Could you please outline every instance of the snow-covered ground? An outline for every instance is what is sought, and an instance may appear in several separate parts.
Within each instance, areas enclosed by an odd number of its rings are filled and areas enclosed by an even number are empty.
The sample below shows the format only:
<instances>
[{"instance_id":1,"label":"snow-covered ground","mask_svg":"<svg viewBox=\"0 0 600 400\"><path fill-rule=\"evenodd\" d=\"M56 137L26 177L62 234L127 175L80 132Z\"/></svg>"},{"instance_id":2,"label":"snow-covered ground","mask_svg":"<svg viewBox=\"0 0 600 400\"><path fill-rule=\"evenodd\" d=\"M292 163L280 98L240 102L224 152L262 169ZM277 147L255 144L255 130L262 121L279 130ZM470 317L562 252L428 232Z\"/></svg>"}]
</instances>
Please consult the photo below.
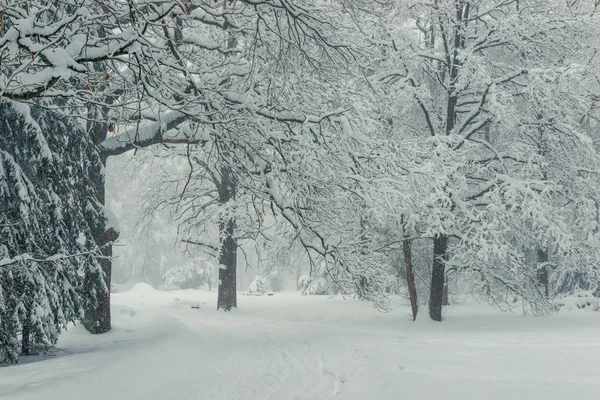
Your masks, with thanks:
<instances>
[{"instance_id":1,"label":"snow-covered ground","mask_svg":"<svg viewBox=\"0 0 600 400\"><path fill-rule=\"evenodd\" d=\"M57 399L191 400L246 399L404 399L492 400L497 399L591 400L600 398L600 313L579 310L548 317L525 317L513 314L502 314L486 306L456 305L448 308L445 320L442 324L430 322L424 312L415 324L408 317L409 309L399 301L393 312L381 314L366 303L338 298L302 297L296 294L279 294L269 297L239 296L239 309L229 313L215 312L216 294L202 291L159 292L141 283L128 292L113 294L114 329L107 335L91 336L80 327L71 328L58 343L61 351L54 357L0 369L0 400Z\"/></svg>"}]
</instances>

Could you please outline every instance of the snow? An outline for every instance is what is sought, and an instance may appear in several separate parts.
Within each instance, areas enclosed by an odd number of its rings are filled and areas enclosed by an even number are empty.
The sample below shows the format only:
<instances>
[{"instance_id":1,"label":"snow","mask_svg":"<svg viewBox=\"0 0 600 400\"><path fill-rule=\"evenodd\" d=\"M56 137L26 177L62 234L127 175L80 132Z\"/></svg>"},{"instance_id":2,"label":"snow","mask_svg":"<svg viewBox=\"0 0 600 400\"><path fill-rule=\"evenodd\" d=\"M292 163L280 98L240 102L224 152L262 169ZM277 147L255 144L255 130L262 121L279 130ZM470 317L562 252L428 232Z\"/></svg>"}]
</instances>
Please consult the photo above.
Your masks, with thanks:
<instances>
[{"instance_id":1,"label":"snow","mask_svg":"<svg viewBox=\"0 0 600 400\"><path fill-rule=\"evenodd\" d=\"M150 285L146 283L136 283L131 289L129 294L132 295L136 295L143 296L147 294L152 294L156 292L156 290Z\"/></svg>"},{"instance_id":2,"label":"snow","mask_svg":"<svg viewBox=\"0 0 600 400\"><path fill-rule=\"evenodd\" d=\"M220 47L219 44L201 35L196 34L193 30L187 29L183 29L182 33L184 42L195 44L200 47L212 50L218 49Z\"/></svg>"},{"instance_id":3,"label":"snow","mask_svg":"<svg viewBox=\"0 0 600 400\"><path fill-rule=\"evenodd\" d=\"M82 246L83 247L86 245L87 241L85 234L83 232L79 232L79 234L76 240L76 242Z\"/></svg>"},{"instance_id":4,"label":"snow","mask_svg":"<svg viewBox=\"0 0 600 400\"><path fill-rule=\"evenodd\" d=\"M171 111L162 114L159 121L148 123L138 127L127 130L120 134L109 137L100 145L107 149L116 149L124 147L131 143L148 141L154 138L161 130L165 126L183 116L184 115L176 111ZM188 139L185 137L180 137L179 135L169 136L170 140Z\"/></svg>"},{"instance_id":5,"label":"snow","mask_svg":"<svg viewBox=\"0 0 600 400\"><path fill-rule=\"evenodd\" d=\"M110 207L104 207L104 212L107 223L106 224L106 229L112 228L117 232L121 231L121 227L118 218Z\"/></svg>"},{"instance_id":6,"label":"snow","mask_svg":"<svg viewBox=\"0 0 600 400\"><path fill-rule=\"evenodd\" d=\"M294 293L279 293L271 297L239 297L240 308L230 313L215 312L216 293L192 290L167 292L155 290L148 285L138 284L130 291L113 294L114 329L106 335L89 336L80 326L71 329L60 339L58 355L40 362L31 362L0 369L0 398L4 400L55 399L107 399L303 399L462 399L545 399L595 399L600 390L600 313L578 310L549 317L525 317L514 314L502 314L486 306L463 304L449 306L443 323L429 322L424 309L416 323L410 321L408 307L396 300L394 312L380 314L366 302L323 296L301 296Z\"/></svg>"}]
</instances>

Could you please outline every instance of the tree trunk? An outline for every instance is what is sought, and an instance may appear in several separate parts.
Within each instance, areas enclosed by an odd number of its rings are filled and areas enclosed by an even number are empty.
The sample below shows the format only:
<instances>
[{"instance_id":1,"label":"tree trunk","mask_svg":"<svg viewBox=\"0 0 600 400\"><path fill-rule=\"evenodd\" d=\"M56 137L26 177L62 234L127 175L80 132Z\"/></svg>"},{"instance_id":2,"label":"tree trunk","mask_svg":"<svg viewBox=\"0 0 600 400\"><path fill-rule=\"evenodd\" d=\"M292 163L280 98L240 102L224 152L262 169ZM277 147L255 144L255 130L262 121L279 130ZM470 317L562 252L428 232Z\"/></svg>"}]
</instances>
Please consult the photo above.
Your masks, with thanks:
<instances>
[{"instance_id":1,"label":"tree trunk","mask_svg":"<svg viewBox=\"0 0 600 400\"><path fill-rule=\"evenodd\" d=\"M24 355L29 355L30 353L30 331L28 321L24 323L23 324L22 330L21 349L21 354Z\"/></svg>"},{"instance_id":2,"label":"tree trunk","mask_svg":"<svg viewBox=\"0 0 600 400\"><path fill-rule=\"evenodd\" d=\"M110 291L112 267L112 246L107 246L102 249L102 256L106 257L99 260L100 265L104 274L107 291L97 291L96 296L96 308L86 308L84 315L83 325L91 334L100 334L110 331L111 327L110 298ZM96 232L94 239L98 247L102 247L116 238L110 231ZM97 184L98 200L104 206L105 204L105 184L104 179ZM103 166L106 167L106 158L103 157ZM90 280L89 286L93 285Z\"/></svg>"},{"instance_id":3,"label":"tree trunk","mask_svg":"<svg viewBox=\"0 0 600 400\"><path fill-rule=\"evenodd\" d=\"M415 277L413 268L413 264L411 246L411 241L405 240L403 243L403 253L407 279L407 283L409 295L413 317L413 321L416 320L418 311L418 302L417 291L415 281Z\"/></svg>"},{"instance_id":4,"label":"tree trunk","mask_svg":"<svg viewBox=\"0 0 600 400\"><path fill-rule=\"evenodd\" d=\"M104 274L105 283L107 288L107 291L97 291L96 296L97 304L95 308L86 308L84 316L83 325L90 333L95 334L105 333L111 330L110 292L112 265L112 246L107 246L102 249L102 254L103 258L99 260L100 265ZM117 239L117 233L111 228L104 232L102 236L96 239L97 246L103 246ZM88 286L92 287L94 283L88 283Z\"/></svg>"},{"instance_id":5,"label":"tree trunk","mask_svg":"<svg viewBox=\"0 0 600 400\"><path fill-rule=\"evenodd\" d=\"M217 310L222 309L225 311L229 311L237 306L236 274L237 260L237 241L233 236L235 232L235 219L230 218L223 222L220 227L225 236L221 245L221 252L219 260L220 263Z\"/></svg>"},{"instance_id":6,"label":"tree trunk","mask_svg":"<svg viewBox=\"0 0 600 400\"><path fill-rule=\"evenodd\" d=\"M432 277L430 289L429 311L431 319L435 321L442 321L442 316L443 296L445 280L445 259L447 251L448 237L445 235L437 235L434 240L434 246L432 270Z\"/></svg>"},{"instance_id":7,"label":"tree trunk","mask_svg":"<svg viewBox=\"0 0 600 400\"><path fill-rule=\"evenodd\" d=\"M107 287L107 292L97 292L96 296L97 302L97 307L92 309L87 309L85 313L85 327L91 334L99 334L107 332L111 330L110 294L112 263L110 257L112 257L112 246L107 246L102 251L102 255L107 258L100 259L100 263L105 277L105 283ZM98 245L104 245L106 242Z\"/></svg>"},{"instance_id":8,"label":"tree trunk","mask_svg":"<svg viewBox=\"0 0 600 400\"><path fill-rule=\"evenodd\" d=\"M236 283L237 255L237 240L235 236L236 221L234 217L230 216L226 216L224 220L220 222L221 246L219 260L219 280L218 293L217 310L221 309L227 311L237 307L237 287ZM230 200L235 199L235 183L232 178L231 169L228 165L221 168L221 181L219 187L219 203L224 207Z\"/></svg>"},{"instance_id":9,"label":"tree trunk","mask_svg":"<svg viewBox=\"0 0 600 400\"><path fill-rule=\"evenodd\" d=\"M546 251L538 247L537 252L538 264L537 277L538 283L543 287L545 299L549 299L549 278L548 263L549 259L548 255Z\"/></svg>"},{"instance_id":10,"label":"tree trunk","mask_svg":"<svg viewBox=\"0 0 600 400\"><path fill-rule=\"evenodd\" d=\"M109 243L117 239L118 233L112 229L103 231L95 232L93 237L98 247L103 247L102 254L103 258L99 261L105 277L106 292L97 291L96 297L98 305L94 308L89 308L85 309L83 324L88 331L93 334L100 334L110 331L111 327L110 298L110 294L112 267L112 246L105 246ZM88 127L93 137L95 145L98 146L107 138L108 124L95 122ZM104 177L101 174L96 181L96 188L98 200L104 207L106 204L106 190ZM106 169L107 159L107 155L101 153L101 158L104 169Z\"/></svg>"}]
</instances>

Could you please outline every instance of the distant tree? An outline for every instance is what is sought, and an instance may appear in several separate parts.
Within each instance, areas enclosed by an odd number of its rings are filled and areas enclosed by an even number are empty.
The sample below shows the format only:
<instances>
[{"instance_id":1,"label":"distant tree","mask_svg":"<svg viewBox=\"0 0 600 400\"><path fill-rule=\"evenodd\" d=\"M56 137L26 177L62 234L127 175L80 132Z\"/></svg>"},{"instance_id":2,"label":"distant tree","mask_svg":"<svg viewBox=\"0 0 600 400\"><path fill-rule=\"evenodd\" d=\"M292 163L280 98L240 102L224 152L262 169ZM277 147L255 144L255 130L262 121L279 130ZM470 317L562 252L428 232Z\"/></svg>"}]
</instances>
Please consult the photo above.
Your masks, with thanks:
<instances>
[{"instance_id":1,"label":"distant tree","mask_svg":"<svg viewBox=\"0 0 600 400\"><path fill-rule=\"evenodd\" d=\"M508 291L516 293L537 312L549 312L552 308L546 295L557 272L586 270L599 248L588 224L595 224L593 205L598 193L593 176L598 173L598 154L593 150L591 132L587 123L598 91L597 77L589 66L598 58L589 41L594 25L589 15L570 8L563 2L484 0L435 0L430 2L391 2L393 6L373 31L378 35L373 44L378 53L372 57L372 75L369 79L379 96L380 112L391 133L386 139L393 145L385 171L392 171L397 179L382 186L385 203L374 207L382 210L395 203L388 215L402 216L417 235L431 240L433 252L429 304L430 318L440 322L447 283L446 267L450 266L497 302ZM396 191L396 202L389 201L394 187ZM534 262L527 257L533 252L537 254Z\"/></svg>"}]
</instances>

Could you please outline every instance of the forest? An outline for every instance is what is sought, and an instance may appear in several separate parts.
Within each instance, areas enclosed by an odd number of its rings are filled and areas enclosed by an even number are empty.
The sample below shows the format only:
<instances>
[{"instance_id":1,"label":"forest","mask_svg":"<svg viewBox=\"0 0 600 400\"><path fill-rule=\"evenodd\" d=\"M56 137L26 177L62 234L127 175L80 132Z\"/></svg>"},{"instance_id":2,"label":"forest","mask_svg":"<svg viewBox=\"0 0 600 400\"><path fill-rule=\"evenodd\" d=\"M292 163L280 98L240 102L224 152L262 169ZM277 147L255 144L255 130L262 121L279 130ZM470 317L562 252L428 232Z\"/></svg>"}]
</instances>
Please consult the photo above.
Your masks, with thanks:
<instances>
[{"instance_id":1,"label":"forest","mask_svg":"<svg viewBox=\"0 0 600 400\"><path fill-rule=\"evenodd\" d=\"M210 329L254 327L261 318L284 318L285 310L311 318L373 318L373 325L401 323L399 331L439 338L461 326L468 335L481 324L503 325L486 313L479 319L461 314L463 308L498 312L517 328L533 321L542 341L545 331L561 331L583 310L600 312L600 0L0 0L0 367L30 360L59 360L63 333L69 343L80 335L110 348L107 343L123 333L123 315L168 315L183 324L194 315ZM299 398L330 398L317 390L296 395L241 392L175 398ZM319 350L321 374L335 377L334 395L357 399L341 389L348 378L323 367L327 349ZM164 298L191 313L186 318L162 310ZM598 312L571 323L598 328ZM590 380L579 398L594 398L589 390L600 390L600 379ZM591 341L590 345L598 366L600 348ZM449 398L481 398L468 391ZM14 399L27 397L15 388Z\"/></svg>"}]
</instances>

